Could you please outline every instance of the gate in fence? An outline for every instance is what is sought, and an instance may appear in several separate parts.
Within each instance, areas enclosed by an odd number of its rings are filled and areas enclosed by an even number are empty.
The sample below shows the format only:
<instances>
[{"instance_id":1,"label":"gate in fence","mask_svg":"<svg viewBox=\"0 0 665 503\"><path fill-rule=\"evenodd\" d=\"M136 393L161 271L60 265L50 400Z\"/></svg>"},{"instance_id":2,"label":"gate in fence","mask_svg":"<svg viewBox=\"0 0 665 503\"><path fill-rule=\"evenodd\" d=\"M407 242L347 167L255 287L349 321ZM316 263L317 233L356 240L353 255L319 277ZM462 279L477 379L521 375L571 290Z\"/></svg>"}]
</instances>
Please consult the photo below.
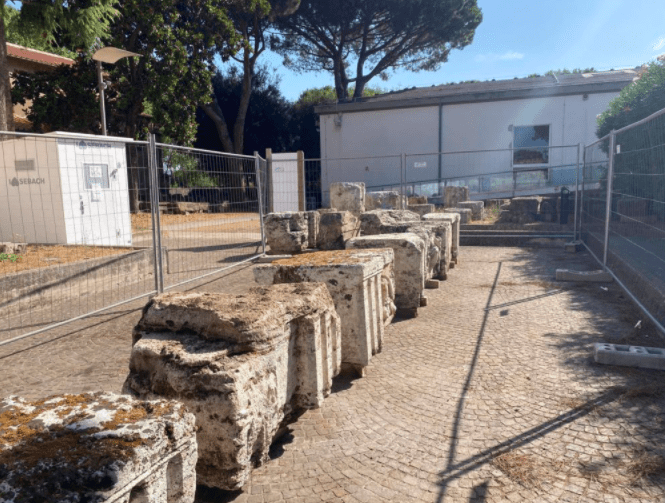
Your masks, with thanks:
<instances>
[{"instance_id":1,"label":"gate in fence","mask_svg":"<svg viewBox=\"0 0 665 503\"><path fill-rule=\"evenodd\" d=\"M265 184L266 161L259 156L243 156L156 143L153 135L147 143L120 138L70 134L51 134L3 133L0 137L0 172L5 183L0 183L0 288L0 346L115 306L193 282L253 259L265 251L261 218Z\"/></svg>"}]
</instances>

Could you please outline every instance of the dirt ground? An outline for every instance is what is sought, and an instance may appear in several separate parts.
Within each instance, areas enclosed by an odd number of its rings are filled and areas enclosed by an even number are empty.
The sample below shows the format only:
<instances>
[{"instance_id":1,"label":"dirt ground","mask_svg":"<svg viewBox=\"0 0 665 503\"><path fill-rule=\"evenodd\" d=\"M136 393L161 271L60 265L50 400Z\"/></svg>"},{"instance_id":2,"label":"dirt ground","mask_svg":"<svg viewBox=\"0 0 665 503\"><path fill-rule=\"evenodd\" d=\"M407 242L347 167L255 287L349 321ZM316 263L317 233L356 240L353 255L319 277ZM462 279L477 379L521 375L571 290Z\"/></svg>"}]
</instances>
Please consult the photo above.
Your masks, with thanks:
<instances>
[{"instance_id":1,"label":"dirt ground","mask_svg":"<svg viewBox=\"0 0 665 503\"><path fill-rule=\"evenodd\" d=\"M26 254L21 254L16 262L8 260L4 261L0 261L0 276L16 272L62 264L70 263L93 258L97 258L125 253L133 250L128 248L58 245L28 245Z\"/></svg>"},{"instance_id":2,"label":"dirt ground","mask_svg":"<svg viewBox=\"0 0 665 503\"><path fill-rule=\"evenodd\" d=\"M260 224L258 218L257 219L225 224L215 224L197 227L191 230L197 232L222 232L239 233L248 232L256 233L260 232Z\"/></svg>"},{"instance_id":3,"label":"dirt ground","mask_svg":"<svg viewBox=\"0 0 665 503\"><path fill-rule=\"evenodd\" d=\"M189 215L173 214L160 214L160 222L162 226L166 225L187 223L200 221L215 220L238 218L251 216L256 217L257 213L194 213ZM152 229L152 220L151 213L137 213L131 215L132 227L133 231L143 231Z\"/></svg>"}]
</instances>

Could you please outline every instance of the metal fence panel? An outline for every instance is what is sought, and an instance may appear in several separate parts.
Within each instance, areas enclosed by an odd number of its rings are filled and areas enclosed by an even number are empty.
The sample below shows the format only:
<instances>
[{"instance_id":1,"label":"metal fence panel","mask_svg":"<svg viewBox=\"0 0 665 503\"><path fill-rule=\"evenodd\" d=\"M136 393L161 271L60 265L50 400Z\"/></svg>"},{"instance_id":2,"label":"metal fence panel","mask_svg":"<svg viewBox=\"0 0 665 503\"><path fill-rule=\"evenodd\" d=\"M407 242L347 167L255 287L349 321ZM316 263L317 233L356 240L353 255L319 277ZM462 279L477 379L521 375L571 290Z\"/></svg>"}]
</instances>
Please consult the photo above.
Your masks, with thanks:
<instances>
[{"instance_id":1,"label":"metal fence panel","mask_svg":"<svg viewBox=\"0 0 665 503\"><path fill-rule=\"evenodd\" d=\"M153 243L149 236L153 223L150 215L137 221L131 207L150 189L147 144L114 138L56 134L38 135L16 133L0 135L0 242L28 243L27 249L8 246L0 257L0 344L20 336L48 328L153 292L155 288Z\"/></svg>"}]
</instances>

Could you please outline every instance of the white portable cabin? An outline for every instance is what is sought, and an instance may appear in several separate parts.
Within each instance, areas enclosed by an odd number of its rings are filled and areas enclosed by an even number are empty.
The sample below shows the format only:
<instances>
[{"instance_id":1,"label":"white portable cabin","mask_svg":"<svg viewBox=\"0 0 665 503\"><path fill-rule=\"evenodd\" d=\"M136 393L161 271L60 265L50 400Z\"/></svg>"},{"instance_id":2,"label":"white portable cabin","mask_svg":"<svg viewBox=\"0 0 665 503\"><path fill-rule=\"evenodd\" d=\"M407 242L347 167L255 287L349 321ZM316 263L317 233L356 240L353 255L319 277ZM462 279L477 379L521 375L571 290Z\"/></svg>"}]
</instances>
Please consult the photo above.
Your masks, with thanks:
<instances>
[{"instance_id":1,"label":"white portable cabin","mask_svg":"<svg viewBox=\"0 0 665 503\"><path fill-rule=\"evenodd\" d=\"M55 244L110 246L132 246L132 238L129 202L126 145L131 139L56 132L39 136L11 136L9 140L0 138L0 175L4 183L0 182L0 241Z\"/></svg>"}]
</instances>

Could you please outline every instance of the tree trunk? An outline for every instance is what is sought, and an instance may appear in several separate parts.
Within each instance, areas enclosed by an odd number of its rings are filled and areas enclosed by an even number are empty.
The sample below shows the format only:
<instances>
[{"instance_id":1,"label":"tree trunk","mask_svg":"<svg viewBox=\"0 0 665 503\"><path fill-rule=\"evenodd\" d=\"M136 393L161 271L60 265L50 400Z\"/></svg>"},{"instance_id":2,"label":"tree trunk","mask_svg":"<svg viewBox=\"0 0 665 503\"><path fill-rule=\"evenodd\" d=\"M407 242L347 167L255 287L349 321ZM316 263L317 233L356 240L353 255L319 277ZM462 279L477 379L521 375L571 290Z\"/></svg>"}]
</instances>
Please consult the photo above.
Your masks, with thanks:
<instances>
[{"instance_id":1,"label":"tree trunk","mask_svg":"<svg viewBox=\"0 0 665 503\"><path fill-rule=\"evenodd\" d=\"M0 130L7 131L13 131L13 109L11 97L11 85L7 57L7 50L4 21L5 0L0 0L0 11L3 15L3 19L0 19Z\"/></svg>"},{"instance_id":2,"label":"tree trunk","mask_svg":"<svg viewBox=\"0 0 665 503\"><path fill-rule=\"evenodd\" d=\"M207 115L213 120L217 130L219 138L225 151L230 152L235 152L234 145L230 135L226 120L214 94L213 95L213 99L211 103L202 105L202 108Z\"/></svg>"},{"instance_id":3,"label":"tree trunk","mask_svg":"<svg viewBox=\"0 0 665 503\"><path fill-rule=\"evenodd\" d=\"M335 81L335 88L338 101L339 100L348 98L348 81L344 67L344 61L339 57L335 57L333 70Z\"/></svg>"}]
</instances>

